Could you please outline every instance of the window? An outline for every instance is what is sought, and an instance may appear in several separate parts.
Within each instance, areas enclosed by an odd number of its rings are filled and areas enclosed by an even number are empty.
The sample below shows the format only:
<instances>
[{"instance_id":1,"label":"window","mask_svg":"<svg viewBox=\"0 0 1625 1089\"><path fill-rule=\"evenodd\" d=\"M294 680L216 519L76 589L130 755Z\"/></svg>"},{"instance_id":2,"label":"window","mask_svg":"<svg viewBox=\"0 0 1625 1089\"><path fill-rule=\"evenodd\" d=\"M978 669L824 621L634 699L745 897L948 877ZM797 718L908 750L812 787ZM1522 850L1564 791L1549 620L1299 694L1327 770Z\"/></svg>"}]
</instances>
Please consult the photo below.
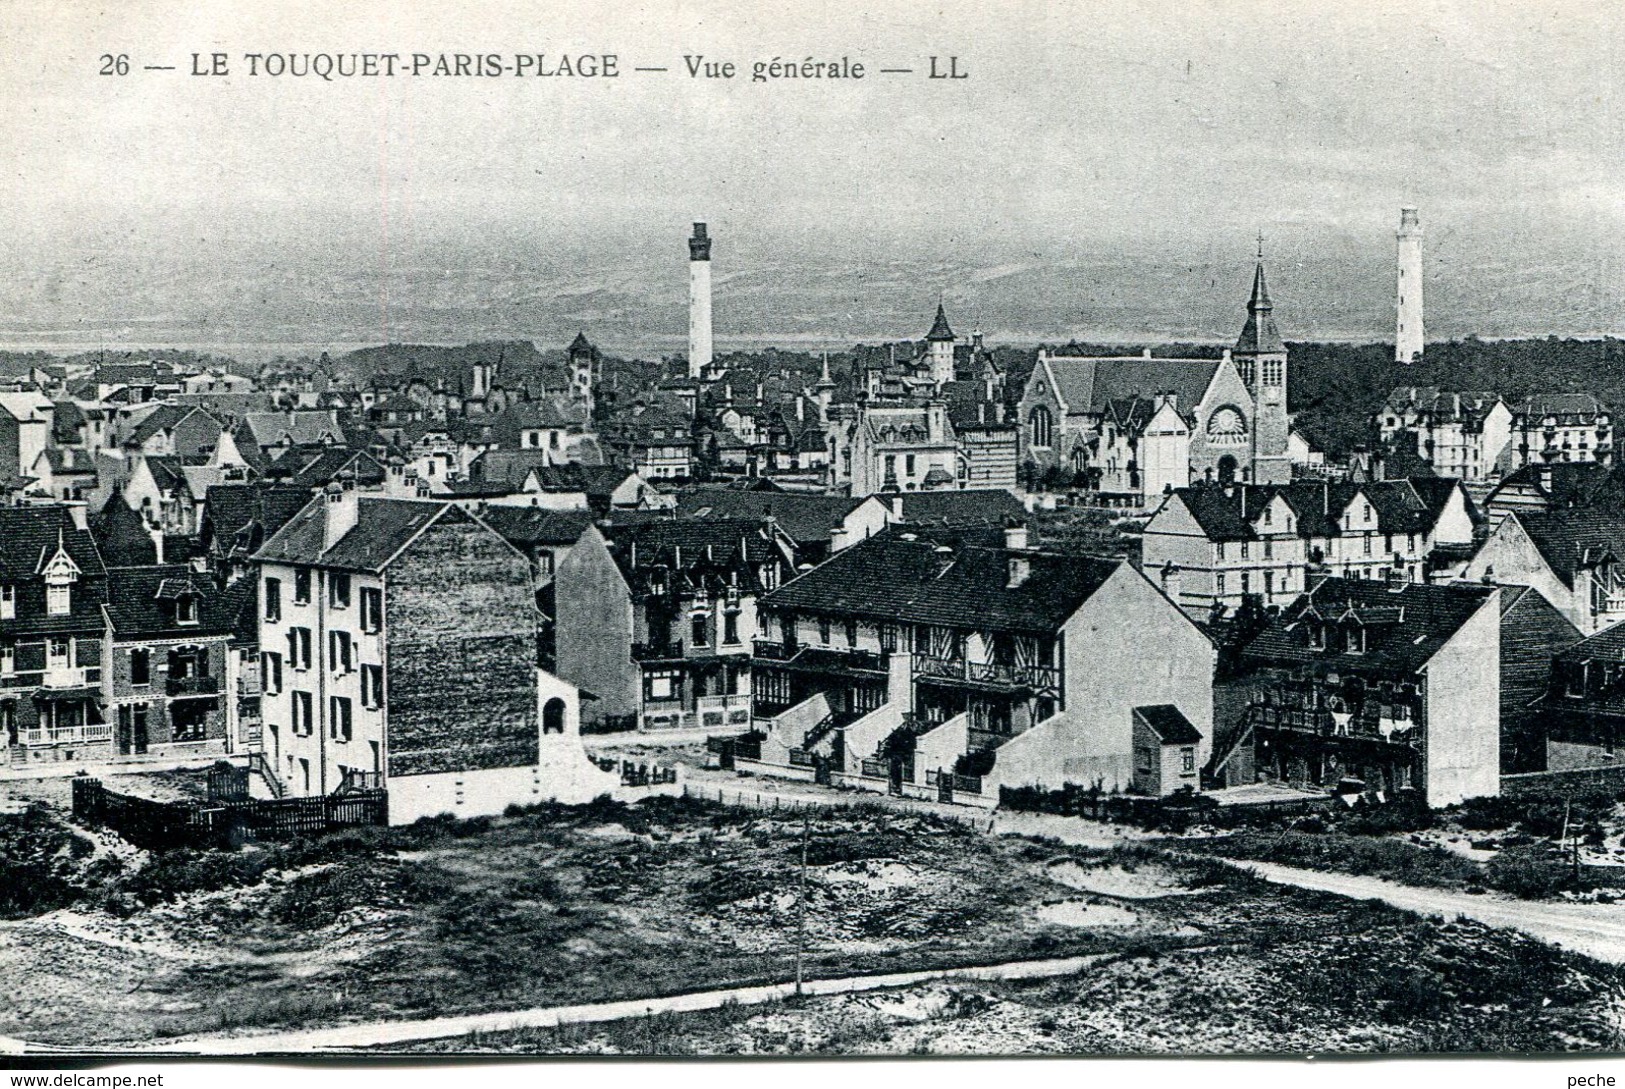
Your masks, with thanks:
<instances>
[{"instance_id":1,"label":"window","mask_svg":"<svg viewBox=\"0 0 1625 1089\"><path fill-rule=\"evenodd\" d=\"M15 619L15 585L8 583L0 586L0 619Z\"/></svg>"},{"instance_id":2,"label":"window","mask_svg":"<svg viewBox=\"0 0 1625 1089\"><path fill-rule=\"evenodd\" d=\"M192 743L206 741L209 701L188 700L175 702L170 705L171 738L174 743Z\"/></svg>"},{"instance_id":3,"label":"window","mask_svg":"<svg viewBox=\"0 0 1625 1089\"><path fill-rule=\"evenodd\" d=\"M264 601L264 619L269 622L278 622L281 618L281 580L273 577L267 577L264 581L263 587Z\"/></svg>"},{"instance_id":4,"label":"window","mask_svg":"<svg viewBox=\"0 0 1625 1089\"><path fill-rule=\"evenodd\" d=\"M1226 591L1226 581L1225 574L1221 572L1216 575L1216 594L1220 596L1224 595Z\"/></svg>"},{"instance_id":5,"label":"window","mask_svg":"<svg viewBox=\"0 0 1625 1089\"><path fill-rule=\"evenodd\" d=\"M264 693L274 695L280 693L282 686L282 654L274 652L261 652L261 682Z\"/></svg>"},{"instance_id":6,"label":"window","mask_svg":"<svg viewBox=\"0 0 1625 1089\"><path fill-rule=\"evenodd\" d=\"M905 475L909 477L916 475L916 455L910 454L905 456Z\"/></svg>"},{"instance_id":7,"label":"window","mask_svg":"<svg viewBox=\"0 0 1625 1089\"><path fill-rule=\"evenodd\" d=\"M364 707L375 708L381 707L384 701L382 665L368 664L361 667L361 702Z\"/></svg>"},{"instance_id":8,"label":"window","mask_svg":"<svg viewBox=\"0 0 1625 1089\"><path fill-rule=\"evenodd\" d=\"M1263 385L1267 387L1278 387L1284 384L1284 363L1279 360L1265 359L1262 364Z\"/></svg>"},{"instance_id":9,"label":"window","mask_svg":"<svg viewBox=\"0 0 1625 1089\"><path fill-rule=\"evenodd\" d=\"M1266 560L1273 558L1273 541L1267 538L1263 543L1263 556Z\"/></svg>"},{"instance_id":10,"label":"window","mask_svg":"<svg viewBox=\"0 0 1625 1089\"><path fill-rule=\"evenodd\" d=\"M1035 447L1046 448L1051 447L1053 440L1053 419L1049 409L1045 406L1040 405L1033 408L1029 415L1029 426L1030 444Z\"/></svg>"},{"instance_id":11,"label":"window","mask_svg":"<svg viewBox=\"0 0 1625 1089\"><path fill-rule=\"evenodd\" d=\"M1242 595L1246 595L1250 593L1250 572L1242 572L1240 577L1241 581L1241 591Z\"/></svg>"},{"instance_id":12,"label":"window","mask_svg":"<svg viewBox=\"0 0 1625 1089\"><path fill-rule=\"evenodd\" d=\"M69 636L50 636L48 646L49 657L48 668L53 669L67 668L69 664L71 641Z\"/></svg>"},{"instance_id":13,"label":"window","mask_svg":"<svg viewBox=\"0 0 1625 1089\"><path fill-rule=\"evenodd\" d=\"M1266 599L1270 598L1274 592L1274 572L1265 571L1263 575L1264 595Z\"/></svg>"},{"instance_id":14,"label":"window","mask_svg":"<svg viewBox=\"0 0 1625 1089\"><path fill-rule=\"evenodd\" d=\"M691 617L691 645L695 647L703 647L708 645L708 631L706 615L698 612Z\"/></svg>"},{"instance_id":15,"label":"window","mask_svg":"<svg viewBox=\"0 0 1625 1089\"><path fill-rule=\"evenodd\" d=\"M184 594L176 600L176 623L183 625L195 625L199 623L197 597L191 594Z\"/></svg>"},{"instance_id":16,"label":"window","mask_svg":"<svg viewBox=\"0 0 1625 1089\"><path fill-rule=\"evenodd\" d=\"M831 623L828 617L820 617L818 621L818 629L820 642L824 645L829 645L831 641Z\"/></svg>"},{"instance_id":17,"label":"window","mask_svg":"<svg viewBox=\"0 0 1625 1089\"><path fill-rule=\"evenodd\" d=\"M1225 559L1225 546L1223 542L1218 542L1215 547L1216 549L1216 558L1218 562L1223 562Z\"/></svg>"},{"instance_id":18,"label":"window","mask_svg":"<svg viewBox=\"0 0 1625 1089\"><path fill-rule=\"evenodd\" d=\"M337 673L348 673L353 671L352 641L348 633L343 631L330 631L329 661L330 669Z\"/></svg>"},{"instance_id":19,"label":"window","mask_svg":"<svg viewBox=\"0 0 1625 1089\"><path fill-rule=\"evenodd\" d=\"M150 685L150 648L134 648L129 651L130 683L136 686Z\"/></svg>"},{"instance_id":20,"label":"window","mask_svg":"<svg viewBox=\"0 0 1625 1089\"><path fill-rule=\"evenodd\" d=\"M679 674L674 671L651 671L645 675L645 699L651 701L670 700L676 698L680 683Z\"/></svg>"},{"instance_id":21,"label":"window","mask_svg":"<svg viewBox=\"0 0 1625 1089\"><path fill-rule=\"evenodd\" d=\"M351 601L351 591L350 574L334 572L329 574L329 605L334 608L348 608Z\"/></svg>"},{"instance_id":22,"label":"window","mask_svg":"<svg viewBox=\"0 0 1625 1089\"><path fill-rule=\"evenodd\" d=\"M312 634L309 628L291 628L288 632L288 658L291 667L298 670L307 670L311 668L312 654Z\"/></svg>"},{"instance_id":23,"label":"window","mask_svg":"<svg viewBox=\"0 0 1625 1089\"><path fill-rule=\"evenodd\" d=\"M1188 774L1194 773L1195 769L1195 749L1191 747L1185 747L1181 749L1181 769L1183 773Z\"/></svg>"},{"instance_id":24,"label":"window","mask_svg":"<svg viewBox=\"0 0 1625 1089\"><path fill-rule=\"evenodd\" d=\"M884 653L894 653L897 649L897 629L895 625L884 624L879 627L879 640L881 648Z\"/></svg>"},{"instance_id":25,"label":"window","mask_svg":"<svg viewBox=\"0 0 1625 1089\"><path fill-rule=\"evenodd\" d=\"M1372 555L1372 542L1373 534L1367 532L1362 535L1362 543L1363 555L1368 556Z\"/></svg>"},{"instance_id":26,"label":"window","mask_svg":"<svg viewBox=\"0 0 1625 1089\"><path fill-rule=\"evenodd\" d=\"M1250 542L1243 540L1240 544L1240 557L1243 561L1250 559Z\"/></svg>"},{"instance_id":27,"label":"window","mask_svg":"<svg viewBox=\"0 0 1625 1089\"><path fill-rule=\"evenodd\" d=\"M885 477L895 479L896 473L896 456L888 454L884 458L884 473Z\"/></svg>"},{"instance_id":28,"label":"window","mask_svg":"<svg viewBox=\"0 0 1625 1089\"><path fill-rule=\"evenodd\" d=\"M71 586L67 584L49 584L47 588L47 614L56 616L65 615L71 613Z\"/></svg>"},{"instance_id":29,"label":"window","mask_svg":"<svg viewBox=\"0 0 1625 1089\"><path fill-rule=\"evenodd\" d=\"M9 641L0 645L0 674L9 675L15 672L15 645Z\"/></svg>"},{"instance_id":30,"label":"window","mask_svg":"<svg viewBox=\"0 0 1625 1089\"><path fill-rule=\"evenodd\" d=\"M329 724L330 736L334 741L346 742L351 741L353 734L352 702L348 697L332 696L330 700L330 719Z\"/></svg>"},{"instance_id":31,"label":"window","mask_svg":"<svg viewBox=\"0 0 1625 1089\"><path fill-rule=\"evenodd\" d=\"M361 626L363 631L371 633L380 631L382 624L382 590L374 587L365 587L360 590ZM546 557L550 566L551 555Z\"/></svg>"},{"instance_id":32,"label":"window","mask_svg":"<svg viewBox=\"0 0 1625 1089\"><path fill-rule=\"evenodd\" d=\"M740 641L738 619L738 612L732 610L724 612L724 628L723 643L729 645L737 645Z\"/></svg>"},{"instance_id":33,"label":"window","mask_svg":"<svg viewBox=\"0 0 1625 1089\"><path fill-rule=\"evenodd\" d=\"M313 716L313 705L311 692L297 691L293 695L292 713L292 732L309 737L313 732L314 723Z\"/></svg>"},{"instance_id":34,"label":"window","mask_svg":"<svg viewBox=\"0 0 1625 1089\"><path fill-rule=\"evenodd\" d=\"M311 600L312 572L307 567L295 570L294 603L299 604L308 604Z\"/></svg>"},{"instance_id":35,"label":"window","mask_svg":"<svg viewBox=\"0 0 1625 1089\"><path fill-rule=\"evenodd\" d=\"M857 644L857 638L858 626L856 621L849 619L844 624L844 630L846 644L848 648L855 648Z\"/></svg>"}]
</instances>

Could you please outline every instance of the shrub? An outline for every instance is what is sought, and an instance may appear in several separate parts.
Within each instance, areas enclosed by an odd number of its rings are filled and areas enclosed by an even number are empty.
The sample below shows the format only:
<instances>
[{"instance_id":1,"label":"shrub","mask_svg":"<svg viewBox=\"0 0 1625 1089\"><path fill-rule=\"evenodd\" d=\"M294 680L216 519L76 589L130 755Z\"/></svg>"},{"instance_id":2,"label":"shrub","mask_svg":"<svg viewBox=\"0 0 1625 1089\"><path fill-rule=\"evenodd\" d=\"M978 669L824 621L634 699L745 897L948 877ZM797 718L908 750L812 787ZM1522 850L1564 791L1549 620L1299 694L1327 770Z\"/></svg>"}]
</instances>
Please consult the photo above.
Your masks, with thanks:
<instances>
[{"instance_id":1,"label":"shrub","mask_svg":"<svg viewBox=\"0 0 1625 1089\"><path fill-rule=\"evenodd\" d=\"M1486 865L1486 883L1492 888L1526 899L1548 898L1574 885L1572 870L1538 848L1510 848L1503 851Z\"/></svg>"}]
</instances>

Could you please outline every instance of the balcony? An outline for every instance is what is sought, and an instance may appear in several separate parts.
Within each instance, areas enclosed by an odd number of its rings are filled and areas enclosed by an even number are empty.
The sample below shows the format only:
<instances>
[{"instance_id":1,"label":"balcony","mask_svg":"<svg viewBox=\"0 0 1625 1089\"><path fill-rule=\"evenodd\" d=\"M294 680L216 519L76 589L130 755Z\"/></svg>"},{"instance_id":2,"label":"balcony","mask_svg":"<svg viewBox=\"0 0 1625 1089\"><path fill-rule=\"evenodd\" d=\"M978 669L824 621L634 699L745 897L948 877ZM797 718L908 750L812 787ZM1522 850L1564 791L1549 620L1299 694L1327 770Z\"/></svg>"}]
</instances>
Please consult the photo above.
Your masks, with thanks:
<instances>
[{"instance_id":1,"label":"balcony","mask_svg":"<svg viewBox=\"0 0 1625 1089\"><path fill-rule=\"evenodd\" d=\"M680 639L666 642L634 642L631 647L631 656L633 661L650 661L679 660L684 657L684 645Z\"/></svg>"},{"instance_id":2,"label":"balcony","mask_svg":"<svg viewBox=\"0 0 1625 1089\"><path fill-rule=\"evenodd\" d=\"M18 731L19 743L27 746L104 742L110 742L113 737L113 724L106 723L76 726L24 728Z\"/></svg>"},{"instance_id":3,"label":"balcony","mask_svg":"<svg viewBox=\"0 0 1625 1089\"><path fill-rule=\"evenodd\" d=\"M172 676L165 681L166 694L172 697L209 696L218 695L220 691L220 682L217 676L199 676L177 677Z\"/></svg>"},{"instance_id":4,"label":"balcony","mask_svg":"<svg viewBox=\"0 0 1625 1089\"><path fill-rule=\"evenodd\" d=\"M99 685L101 678L101 667L49 667L41 673L31 675L39 677L39 686L46 689L62 689L79 688Z\"/></svg>"},{"instance_id":5,"label":"balcony","mask_svg":"<svg viewBox=\"0 0 1625 1089\"><path fill-rule=\"evenodd\" d=\"M1013 689L1054 690L1060 687L1060 671L1056 667L1027 664L992 662L979 662L961 658L944 658L917 654L913 660L916 676L948 680L953 680Z\"/></svg>"},{"instance_id":6,"label":"balcony","mask_svg":"<svg viewBox=\"0 0 1625 1089\"><path fill-rule=\"evenodd\" d=\"M793 658L802 648L797 644L787 645L780 641L762 640L756 640L753 644L753 655L758 658L774 661L787 661Z\"/></svg>"}]
</instances>

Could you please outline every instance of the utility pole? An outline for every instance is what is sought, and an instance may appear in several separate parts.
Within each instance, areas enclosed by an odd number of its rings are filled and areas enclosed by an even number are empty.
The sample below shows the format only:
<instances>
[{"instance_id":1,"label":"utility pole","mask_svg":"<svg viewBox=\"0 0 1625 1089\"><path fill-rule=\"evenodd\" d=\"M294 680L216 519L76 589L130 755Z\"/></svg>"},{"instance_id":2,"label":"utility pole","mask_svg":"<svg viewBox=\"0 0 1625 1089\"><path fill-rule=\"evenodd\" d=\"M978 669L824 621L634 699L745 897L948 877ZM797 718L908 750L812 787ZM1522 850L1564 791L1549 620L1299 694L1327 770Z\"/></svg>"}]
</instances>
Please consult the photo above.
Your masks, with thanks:
<instances>
[{"instance_id":1,"label":"utility pole","mask_svg":"<svg viewBox=\"0 0 1625 1089\"><path fill-rule=\"evenodd\" d=\"M797 936L795 994L798 1000L803 996L804 969L808 842L810 831L810 816L804 812L803 817L800 856L800 871L797 910Z\"/></svg>"}]
</instances>

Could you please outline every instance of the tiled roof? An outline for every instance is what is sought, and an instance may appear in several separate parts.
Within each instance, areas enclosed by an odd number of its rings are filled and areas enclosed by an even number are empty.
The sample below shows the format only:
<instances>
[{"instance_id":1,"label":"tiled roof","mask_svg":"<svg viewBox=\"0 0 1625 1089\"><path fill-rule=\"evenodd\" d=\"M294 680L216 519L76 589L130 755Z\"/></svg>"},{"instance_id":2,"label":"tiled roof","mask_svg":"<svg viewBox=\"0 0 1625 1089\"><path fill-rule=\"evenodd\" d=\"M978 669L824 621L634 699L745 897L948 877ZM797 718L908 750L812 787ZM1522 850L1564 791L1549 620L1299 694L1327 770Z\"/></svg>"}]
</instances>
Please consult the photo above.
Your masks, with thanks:
<instances>
[{"instance_id":1,"label":"tiled roof","mask_svg":"<svg viewBox=\"0 0 1625 1089\"><path fill-rule=\"evenodd\" d=\"M196 574L186 564L109 569L107 615L117 638L126 639L137 636L172 636L182 634L209 636L229 634L234 630L236 618L230 604L207 577ZM197 599L198 624L179 624L176 618L175 601L188 593Z\"/></svg>"},{"instance_id":2,"label":"tiled roof","mask_svg":"<svg viewBox=\"0 0 1625 1089\"><path fill-rule=\"evenodd\" d=\"M1428 415L1438 422L1456 422L1479 423L1503 399L1492 391L1471 391L1447 392L1431 387L1397 387L1390 394L1385 405L1386 410L1398 414L1413 412Z\"/></svg>"},{"instance_id":3,"label":"tiled roof","mask_svg":"<svg viewBox=\"0 0 1625 1089\"><path fill-rule=\"evenodd\" d=\"M404 546L440 517L468 517L452 504L442 502L357 496L357 523L329 549L324 549L326 502L313 500L270 539L254 558L264 561L313 565L371 572L381 571Z\"/></svg>"},{"instance_id":4,"label":"tiled roof","mask_svg":"<svg viewBox=\"0 0 1625 1089\"><path fill-rule=\"evenodd\" d=\"M1551 509L1592 506L1603 503L1625 509L1625 483L1617 469L1594 462L1558 462L1546 465L1529 464L1506 476L1490 494L1492 500L1504 492L1529 490L1546 497Z\"/></svg>"},{"instance_id":5,"label":"tiled roof","mask_svg":"<svg viewBox=\"0 0 1625 1089\"><path fill-rule=\"evenodd\" d=\"M948 544L930 534L917 535L893 530L849 547L765 597L762 605L782 610L988 630L1052 634L1121 566L1118 562L1037 552L1012 553L1001 548ZM1011 560L1024 558L1030 568L1026 580L1013 588L1009 585Z\"/></svg>"},{"instance_id":6,"label":"tiled roof","mask_svg":"<svg viewBox=\"0 0 1625 1089\"><path fill-rule=\"evenodd\" d=\"M1496 588L1466 584L1434 585L1407 583L1392 585L1382 580L1328 578L1283 610L1243 652L1244 659L1254 665L1315 663L1328 669L1414 671L1424 666L1477 611ZM1319 650L1310 645L1311 620L1343 624L1359 623L1365 628L1365 651L1348 654L1341 639L1328 639L1329 650Z\"/></svg>"},{"instance_id":7,"label":"tiled roof","mask_svg":"<svg viewBox=\"0 0 1625 1089\"><path fill-rule=\"evenodd\" d=\"M1456 480L1425 478L1368 482L1302 482L1284 485L1202 484L1175 490L1211 541L1233 541L1257 539L1257 522L1269 502L1278 495L1285 499L1297 516L1296 535L1303 537L1334 537L1343 533L1338 518L1357 495L1363 494L1372 504L1381 534L1425 533L1433 526L1459 484Z\"/></svg>"},{"instance_id":8,"label":"tiled roof","mask_svg":"<svg viewBox=\"0 0 1625 1089\"><path fill-rule=\"evenodd\" d=\"M513 486L521 485L533 470L545 468L550 465L554 455L546 449L494 449L481 454L470 463L469 474L471 480L484 483L501 483Z\"/></svg>"},{"instance_id":9,"label":"tiled roof","mask_svg":"<svg viewBox=\"0 0 1625 1089\"><path fill-rule=\"evenodd\" d=\"M1609 409L1595 395L1588 393L1551 393L1531 396L1513 406L1514 416L1523 417L1528 425L1532 426L1548 415L1556 418L1560 424L1583 424L1600 415L1609 415Z\"/></svg>"},{"instance_id":10,"label":"tiled roof","mask_svg":"<svg viewBox=\"0 0 1625 1089\"><path fill-rule=\"evenodd\" d=\"M296 446L321 444L329 441L341 443L346 442L346 431L340 423L336 412L329 410L302 410L286 412L250 412L243 416L242 425L251 441L261 447L273 445L286 439Z\"/></svg>"}]
</instances>

